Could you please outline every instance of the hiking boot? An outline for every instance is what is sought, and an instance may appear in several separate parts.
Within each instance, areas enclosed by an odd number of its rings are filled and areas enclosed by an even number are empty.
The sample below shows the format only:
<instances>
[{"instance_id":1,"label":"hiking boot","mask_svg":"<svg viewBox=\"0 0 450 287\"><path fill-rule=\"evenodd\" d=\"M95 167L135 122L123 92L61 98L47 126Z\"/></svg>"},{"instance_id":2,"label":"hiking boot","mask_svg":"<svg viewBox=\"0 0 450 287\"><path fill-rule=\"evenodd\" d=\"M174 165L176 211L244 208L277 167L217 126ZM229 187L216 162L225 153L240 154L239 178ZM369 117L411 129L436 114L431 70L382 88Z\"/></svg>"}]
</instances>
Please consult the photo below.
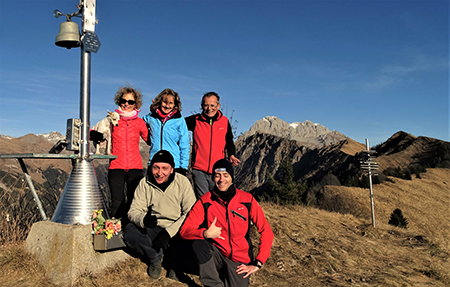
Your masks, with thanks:
<instances>
[{"instance_id":1,"label":"hiking boot","mask_svg":"<svg viewBox=\"0 0 450 287\"><path fill-rule=\"evenodd\" d=\"M158 279L161 274L162 268L162 255L161 258L157 261L153 263L150 263L148 267L147 272L150 277L154 279Z\"/></svg>"},{"instance_id":2,"label":"hiking boot","mask_svg":"<svg viewBox=\"0 0 450 287\"><path fill-rule=\"evenodd\" d=\"M168 278L178 282L180 281L177 276L176 272L172 269L170 269L167 275Z\"/></svg>"}]
</instances>

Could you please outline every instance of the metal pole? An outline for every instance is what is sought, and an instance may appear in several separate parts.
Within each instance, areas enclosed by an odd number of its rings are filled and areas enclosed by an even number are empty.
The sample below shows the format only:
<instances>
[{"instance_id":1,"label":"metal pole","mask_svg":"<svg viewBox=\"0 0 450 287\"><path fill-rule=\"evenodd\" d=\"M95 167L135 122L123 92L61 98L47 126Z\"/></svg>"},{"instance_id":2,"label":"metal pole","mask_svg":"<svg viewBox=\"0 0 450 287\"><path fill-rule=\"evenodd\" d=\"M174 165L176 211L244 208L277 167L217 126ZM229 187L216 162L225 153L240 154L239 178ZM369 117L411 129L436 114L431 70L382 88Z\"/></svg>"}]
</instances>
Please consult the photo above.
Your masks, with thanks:
<instances>
[{"instance_id":1,"label":"metal pole","mask_svg":"<svg viewBox=\"0 0 450 287\"><path fill-rule=\"evenodd\" d=\"M372 178L372 172L370 166L368 171L369 183L370 195L371 209L372 221L372 225L375 229L375 222L374 203L373 197ZM366 143L366 148L368 152L370 150L368 137L365 139Z\"/></svg>"},{"instance_id":2,"label":"metal pole","mask_svg":"<svg viewBox=\"0 0 450 287\"><path fill-rule=\"evenodd\" d=\"M82 45L81 54L81 62L80 75L81 80L80 83L81 86L80 91L80 117L82 124L80 138L80 152L79 156L83 159L87 159L89 156L89 141L90 119L90 88L91 56L91 52L87 51L85 45ZM96 0L80 0L80 4L83 4L82 23L82 36L87 32L94 32L95 28L95 10Z\"/></svg>"},{"instance_id":3,"label":"metal pole","mask_svg":"<svg viewBox=\"0 0 450 287\"><path fill-rule=\"evenodd\" d=\"M97 209L106 208L101 194L99 190L96 174L89 151L90 108L90 74L91 50L88 49L86 44L88 31L93 33L95 24L95 4L96 0L80 0L80 6L83 10L82 24L83 24L80 78L81 78L80 89L80 116L81 124L79 148L79 153L76 159L72 161L73 168L54 213L52 221L65 224L90 224L92 212Z\"/></svg>"},{"instance_id":4,"label":"metal pole","mask_svg":"<svg viewBox=\"0 0 450 287\"><path fill-rule=\"evenodd\" d=\"M90 56L90 52L86 51L83 44L83 48L81 50L81 69L80 107L81 130L80 141L80 152L79 156L83 159L87 159L89 156L89 140L90 118L90 63L91 59Z\"/></svg>"},{"instance_id":5,"label":"metal pole","mask_svg":"<svg viewBox=\"0 0 450 287\"><path fill-rule=\"evenodd\" d=\"M18 158L18 159L28 185L30 189L37 204L39 210L41 214L43 220L46 221L47 219L44 209L35 189L30 176L29 175L26 167L24 163L22 158Z\"/></svg>"}]
</instances>

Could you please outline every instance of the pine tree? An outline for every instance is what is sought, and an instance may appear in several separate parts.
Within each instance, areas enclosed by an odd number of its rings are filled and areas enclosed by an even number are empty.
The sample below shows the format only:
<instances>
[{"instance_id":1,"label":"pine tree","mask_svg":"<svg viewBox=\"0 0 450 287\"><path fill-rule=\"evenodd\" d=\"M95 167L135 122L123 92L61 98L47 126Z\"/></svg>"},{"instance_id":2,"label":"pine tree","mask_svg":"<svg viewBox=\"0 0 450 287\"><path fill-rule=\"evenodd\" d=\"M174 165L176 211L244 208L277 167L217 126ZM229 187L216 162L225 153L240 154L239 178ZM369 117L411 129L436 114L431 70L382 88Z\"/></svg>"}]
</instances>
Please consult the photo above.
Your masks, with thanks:
<instances>
[{"instance_id":1,"label":"pine tree","mask_svg":"<svg viewBox=\"0 0 450 287\"><path fill-rule=\"evenodd\" d=\"M389 224L395 226L402 228L407 228L408 222L406 218L403 215L402 211L398 208L392 212L392 213L390 217Z\"/></svg>"},{"instance_id":2,"label":"pine tree","mask_svg":"<svg viewBox=\"0 0 450 287\"><path fill-rule=\"evenodd\" d=\"M279 181L275 180L270 174L268 177L268 182L271 190L271 194L266 194L265 198L266 197L270 200L274 201L275 203L284 205L291 204L302 204L302 199L303 195L306 190L306 185L303 183L298 183L294 181L294 176L292 162L290 158L285 157L280 164L280 169L281 177Z\"/></svg>"}]
</instances>

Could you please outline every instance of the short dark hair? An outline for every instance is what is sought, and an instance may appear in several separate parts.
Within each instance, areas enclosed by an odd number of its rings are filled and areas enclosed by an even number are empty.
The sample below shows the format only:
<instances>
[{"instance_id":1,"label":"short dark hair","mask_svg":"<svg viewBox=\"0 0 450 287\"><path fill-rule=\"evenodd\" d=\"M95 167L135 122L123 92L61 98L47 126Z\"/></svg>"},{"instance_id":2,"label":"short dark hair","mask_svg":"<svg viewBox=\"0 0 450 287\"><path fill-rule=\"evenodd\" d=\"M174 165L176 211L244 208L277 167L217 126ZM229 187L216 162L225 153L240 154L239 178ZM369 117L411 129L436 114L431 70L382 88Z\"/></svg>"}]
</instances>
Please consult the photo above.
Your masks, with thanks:
<instances>
[{"instance_id":1,"label":"short dark hair","mask_svg":"<svg viewBox=\"0 0 450 287\"><path fill-rule=\"evenodd\" d=\"M203 105L204 101L205 98L208 97L215 96L217 98L217 102L220 103L220 99L219 95L215 92L211 91L212 92L205 93L202 98L201 105Z\"/></svg>"}]
</instances>

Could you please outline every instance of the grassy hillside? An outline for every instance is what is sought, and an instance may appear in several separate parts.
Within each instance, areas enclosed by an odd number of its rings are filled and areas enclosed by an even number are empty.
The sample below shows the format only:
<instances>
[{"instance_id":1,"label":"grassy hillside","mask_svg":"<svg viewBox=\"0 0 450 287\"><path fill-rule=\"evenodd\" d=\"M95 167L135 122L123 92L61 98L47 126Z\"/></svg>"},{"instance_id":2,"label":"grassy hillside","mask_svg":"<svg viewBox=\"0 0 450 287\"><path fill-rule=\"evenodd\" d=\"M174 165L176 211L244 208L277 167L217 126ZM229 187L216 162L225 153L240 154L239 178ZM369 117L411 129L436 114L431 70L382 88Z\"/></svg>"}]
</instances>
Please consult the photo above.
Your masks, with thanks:
<instances>
[{"instance_id":1,"label":"grassy hillside","mask_svg":"<svg viewBox=\"0 0 450 287\"><path fill-rule=\"evenodd\" d=\"M421 175L421 179L413 177L411 181L394 178L374 187L376 229L372 227L368 189L331 186L326 187L325 196L346 206L339 213L301 206L282 207L268 203L261 203L275 234L275 239L270 258L263 268L251 278L251 286L450 286L450 248L449 243L450 221L450 169L430 169ZM132 259L95 276L87 274L81 278L78 286L200 286L198 277L191 275L188 284L181 283L162 277L157 280L150 279L146 273L146 265L136 259ZM22 243L18 243L0 247L0 286L51 286L35 259L21 250ZM395 208L400 208L410 224L406 230L388 224L390 215ZM257 236L252 237L257 241Z\"/></svg>"}]
</instances>

